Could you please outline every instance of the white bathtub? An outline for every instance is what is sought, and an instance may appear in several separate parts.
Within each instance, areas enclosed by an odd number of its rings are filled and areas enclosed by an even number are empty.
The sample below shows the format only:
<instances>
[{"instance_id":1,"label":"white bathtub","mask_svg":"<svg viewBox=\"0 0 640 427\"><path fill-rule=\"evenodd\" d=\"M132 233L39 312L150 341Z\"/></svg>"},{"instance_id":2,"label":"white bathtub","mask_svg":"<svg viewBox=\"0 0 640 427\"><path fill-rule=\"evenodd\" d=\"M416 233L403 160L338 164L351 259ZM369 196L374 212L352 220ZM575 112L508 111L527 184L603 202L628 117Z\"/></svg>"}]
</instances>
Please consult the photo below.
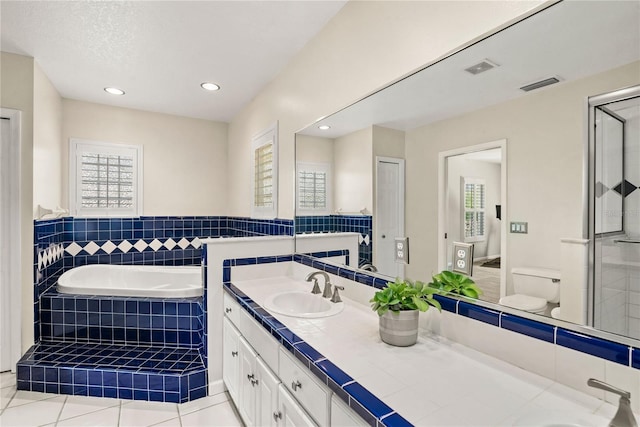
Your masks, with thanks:
<instances>
[{"instance_id":1,"label":"white bathtub","mask_svg":"<svg viewBox=\"0 0 640 427\"><path fill-rule=\"evenodd\" d=\"M63 273L58 280L57 289L59 293L89 295L128 296L168 298L195 297L203 294L201 267L197 266L149 266L127 265L110 265L98 264L77 267Z\"/></svg>"}]
</instances>

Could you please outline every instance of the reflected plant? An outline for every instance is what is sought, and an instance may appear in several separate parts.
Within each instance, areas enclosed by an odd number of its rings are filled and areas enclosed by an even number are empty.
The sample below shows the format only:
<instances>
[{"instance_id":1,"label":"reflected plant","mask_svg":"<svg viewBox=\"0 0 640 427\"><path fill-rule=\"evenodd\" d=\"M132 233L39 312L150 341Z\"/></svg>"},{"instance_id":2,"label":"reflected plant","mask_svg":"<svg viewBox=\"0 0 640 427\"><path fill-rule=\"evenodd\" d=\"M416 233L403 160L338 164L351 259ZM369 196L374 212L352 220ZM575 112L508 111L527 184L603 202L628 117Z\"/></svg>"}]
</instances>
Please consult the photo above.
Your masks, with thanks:
<instances>
[{"instance_id":1,"label":"reflected plant","mask_svg":"<svg viewBox=\"0 0 640 427\"><path fill-rule=\"evenodd\" d=\"M446 270L433 276L432 279L428 286L441 292L442 293L451 293L476 299L482 294L482 290L476 285L474 281L467 276Z\"/></svg>"},{"instance_id":2,"label":"reflected plant","mask_svg":"<svg viewBox=\"0 0 640 427\"><path fill-rule=\"evenodd\" d=\"M390 310L394 312L413 310L426 311L432 306L441 311L441 307L439 302L433 298L433 295L440 293L435 289L430 287L425 283L418 281L414 283L409 280L396 279L394 283L388 282L386 287L381 290L376 292L371 300L373 310L377 312L380 317Z\"/></svg>"}]
</instances>

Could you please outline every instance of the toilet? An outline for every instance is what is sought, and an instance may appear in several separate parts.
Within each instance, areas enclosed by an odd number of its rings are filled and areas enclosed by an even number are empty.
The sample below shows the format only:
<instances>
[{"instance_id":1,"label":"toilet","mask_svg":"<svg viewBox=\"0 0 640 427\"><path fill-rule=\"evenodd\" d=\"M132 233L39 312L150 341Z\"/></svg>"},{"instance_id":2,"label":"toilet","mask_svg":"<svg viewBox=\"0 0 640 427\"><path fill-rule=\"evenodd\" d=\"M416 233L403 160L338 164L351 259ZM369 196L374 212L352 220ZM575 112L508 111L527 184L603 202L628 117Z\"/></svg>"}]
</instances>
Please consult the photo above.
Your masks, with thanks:
<instances>
[{"instance_id":1,"label":"toilet","mask_svg":"<svg viewBox=\"0 0 640 427\"><path fill-rule=\"evenodd\" d=\"M515 294L500 298L499 303L502 305L529 312L539 314L545 314L548 303L558 303L560 298L560 271L551 269L539 268L513 268L511 271L513 279L513 283Z\"/></svg>"}]
</instances>

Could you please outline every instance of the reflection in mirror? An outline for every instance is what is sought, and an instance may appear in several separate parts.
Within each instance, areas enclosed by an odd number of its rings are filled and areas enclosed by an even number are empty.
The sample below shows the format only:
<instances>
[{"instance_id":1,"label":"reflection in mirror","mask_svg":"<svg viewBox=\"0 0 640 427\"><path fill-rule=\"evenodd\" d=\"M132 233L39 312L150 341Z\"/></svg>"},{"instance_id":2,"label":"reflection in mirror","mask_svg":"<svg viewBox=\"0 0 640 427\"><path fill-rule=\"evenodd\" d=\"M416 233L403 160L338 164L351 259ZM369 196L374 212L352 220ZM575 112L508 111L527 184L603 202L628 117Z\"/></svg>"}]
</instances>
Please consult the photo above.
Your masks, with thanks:
<instances>
[{"instance_id":1,"label":"reflection in mirror","mask_svg":"<svg viewBox=\"0 0 640 427\"><path fill-rule=\"evenodd\" d=\"M428 282L432 275L451 266L453 241L475 244L474 278L483 288L483 299L522 310L636 337L629 329L605 327L612 311L625 307L624 313L639 311L640 289L635 289L640 272L625 274L620 281L596 292L594 286L586 287L590 279L610 268L621 274L613 265L602 262L601 270L586 267L590 251L605 260L605 243L595 248L588 232L595 203L589 201L589 181L602 199L599 206L618 213L620 224L600 222L607 227L620 226L615 249L622 255L622 245L640 247L627 241L640 240L640 215L630 199L640 197L638 174L640 165L614 171L602 172L616 182L595 184L595 175L589 177L587 98L640 84L640 34L637 19L640 13L639 2L559 2L522 21L464 49L301 131L296 137L297 162L326 164L325 206L316 213L301 210L301 198L317 197L322 180L318 179L312 190L298 191L297 233L358 232L358 265L372 263L387 277L403 276ZM410 237L411 261L408 265L395 263L393 250L385 252L381 235L390 241L399 236ZM389 187L383 187L379 165L385 158L394 159L406 169ZM388 214L399 228L384 233L380 213ZM380 203L390 187L402 196ZM630 250L623 253L640 267L640 254ZM627 139L640 137L626 130L625 153L635 146ZM630 316L609 321L634 323ZM601 304L612 296L618 306ZM489 149L500 148L499 159ZM594 320L596 310L601 311L600 321ZM333 260L344 264L345 256Z\"/></svg>"}]
</instances>

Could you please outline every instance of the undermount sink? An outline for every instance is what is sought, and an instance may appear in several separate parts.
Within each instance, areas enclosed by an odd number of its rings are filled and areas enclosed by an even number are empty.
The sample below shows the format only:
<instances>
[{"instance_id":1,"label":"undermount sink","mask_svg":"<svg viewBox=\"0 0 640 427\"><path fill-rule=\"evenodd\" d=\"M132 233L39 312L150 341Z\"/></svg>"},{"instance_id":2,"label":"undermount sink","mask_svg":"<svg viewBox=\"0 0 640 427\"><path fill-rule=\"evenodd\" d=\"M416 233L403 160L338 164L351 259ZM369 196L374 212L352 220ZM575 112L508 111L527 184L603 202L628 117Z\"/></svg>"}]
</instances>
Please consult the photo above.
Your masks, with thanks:
<instances>
[{"instance_id":1,"label":"undermount sink","mask_svg":"<svg viewBox=\"0 0 640 427\"><path fill-rule=\"evenodd\" d=\"M272 312L294 317L307 318L316 318L332 316L341 312L344 308L344 302L333 303L319 295L301 291L286 291L270 296L264 303L264 308Z\"/></svg>"}]
</instances>

